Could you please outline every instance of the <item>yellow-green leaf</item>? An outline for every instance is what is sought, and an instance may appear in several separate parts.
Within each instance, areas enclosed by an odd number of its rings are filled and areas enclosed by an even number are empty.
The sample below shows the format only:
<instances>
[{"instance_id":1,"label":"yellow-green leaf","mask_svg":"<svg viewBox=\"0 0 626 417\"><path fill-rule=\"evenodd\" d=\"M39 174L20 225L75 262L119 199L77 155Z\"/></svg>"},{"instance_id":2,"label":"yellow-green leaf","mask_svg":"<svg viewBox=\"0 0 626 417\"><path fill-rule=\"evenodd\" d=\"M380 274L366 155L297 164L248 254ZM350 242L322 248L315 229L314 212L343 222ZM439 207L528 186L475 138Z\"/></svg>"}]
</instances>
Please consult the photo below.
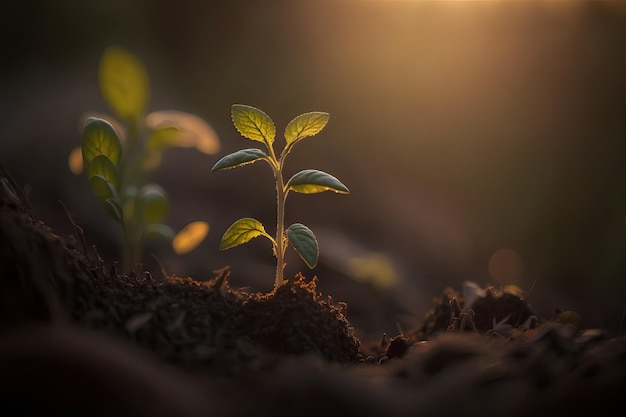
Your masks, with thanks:
<instances>
[{"instance_id":1,"label":"yellow-green leaf","mask_svg":"<svg viewBox=\"0 0 626 417\"><path fill-rule=\"evenodd\" d=\"M235 127L240 134L246 138L265 143L269 148L273 143L275 138L276 130L274 123L268 115L262 111L252 106L234 104L231 109L231 116Z\"/></svg>"},{"instance_id":2,"label":"yellow-green leaf","mask_svg":"<svg viewBox=\"0 0 626 417\"><path fill-rule=\"evenodd\" d=\"M105 201L109 199L117 199L115 188L106 178L100 175L94 175L89 178L89 182L91 187L93 191L100 200Z\"/></svg>"},{"instance_id":3,"label":"yellow-green leaf","mask_svg":"<svg viewBox=\"0 0 626 417\"><path fill-rule=\"evenodd\" d=\"M110 183L114 190L118 190L119 186L118 169L106 155L99 155L94 158L86 165L85 170L87 177L90 179L95 176L101 176L107 180Z\"/></svg>"},{"instance_id":4,"label":"yellow-green leaf","mask_svg":"<svg viewBox=\"0 0 626 417\"><path fill-rule=\"evenodd\" d=\"M178 254L184 254L189 252L196 248L205 238L209 231L209 223L202 221L195 221L182 228L174 238L172 244L174 251Z\"/></svg>"},{"instance_id":5,"label":"yellow-green leaf","mask_svg":"<svg viewBox=\"0 0 626 417\"><path fill-rule=\"evenodd\" d=\"M220 243L220 249L225 250L245 243L261 235L267 235L263 225L257 220L253 218L242 218L233 223L224 234Z\"/></svg>"},{"instance_id":6,"label":"yellow-green leaf","mask_svg":"<svg viewBox=\"0 0 626 417\"><path fill-rule=\"evenodd\" d=\"M212 171L215 171L233 168L239 166L248 164L253 163L260 159L267 158L267 156L261 149L251 148L238 151L225 156L222 158L213 166Z\"/></svg>"},{"instance_id":7,"label":"yellow-green leaf","mask_svg":"<svg viewBox=\"0 0 626 417\"><path fill-rule=\"evenodd\" d=\"M290 178L286 186L287 190L292 190L299 193L309 194L318 193L326 191L332 191L343 194L348 194L349 192L348 188L335 177L322 171L312 169L308 169L299 172Z\"/></svg>"},{"instance_id":8,"label":"yellow-green leaf","mask_svg":"<svg viewBox=\"0 0 626 417\"><path fill-rule=\"evenodd\" d=\"M106 156L113 164L117 164L121 156L122 149L120 140L116 131L110 123L103 119L91 117L85 122L83 130L82 142L81 146L84 165L87 166L91 160L100 155Z\"/></svg>"},{"instance_id":9,"label":"yellow-green leaf","mask_svg":"<svg viewBox=\"0 0 626 417\"><path fill-rule=\"evenodd\" d=\"M149 83L146 69L142 63L135 55L124 49L116 47L108 47L102 55L99 70L99 82L101 92L105 101L117 116L124 121L138 124L146 109L149 97Z\"/></svg>"},{"instance_id":10,"label":"yellow-green leaf","mask_svg":"<svg viewBox=\"0 0 626 417\"><path fill-rule=\"evenodd\" d=\"M329 114L324 112L309 112L298 116L289 123L286 128L284 134L287 144L295 143L303 138L315 135L321 131L326 125L329 119Z\"/></svg>"},{"instance_id":11,"label":"yellow-green leaf","mask_svg":"<svg viewBox=\"0 0 626 417\"><path fill-rule=\"evenodd\" d=\"M193 147L206 154L214 154L218 152L220 148L220 143L216 132L208 123L198 116L192 114L174 110L160 111L150 113L145 120L147 127L153 131L148 141L148 147L152 150L160 150L170 147Z\"/></svg>"},{"instance_id":12,"label":"yellow-green leaf","mask_svg":"<svg viewBox=\"0 0 626 417\"><path fill-rule=\"evenodd\" d=\"M147 147L149 151L155 151L159 152L167 148L176 146L181 147L189 147L194 145L188 142L182 130L174 126L163 126L152 130L147 141Z\"/></svg>"},{"instance_id":13,"label":"yellow-green leaf","mask_svg":"<svg viewBox=\"0 0 626 417\"><path fill-rule=\"evenodd\" d=\"M121 222L123 221L123 217L122 213L123 211L119 203L115 198L109 198L101 202L103 203L104 208L109 216L115 220Z\"/></svg>"},{"instance_id":14,"label":"yellow-green leaf","mask_svg":"<svg viewBox=\"0 0 626 417\"><path fill-rule=\"evenodd\" d=\"M161 222L167 214L169 210L169 205L167 195L164 189L158 185L154 184L150 184L141 188L138 196L137 205L141 218L146 224L157 223Z\"/></svg>"},{"instance_id":15,"label":"yellow-green leaf","mask_svg":"<svg viewBox=\"0 0 626 417\"><path fill-rule=\"evenodd\" d=\"M309 228L299 223L294 223L287 230L287 236L290 244L311 270L315 267L317 263L319 255L319 247L315 236Z\"/></svg>"},{"instance_id":16,"label":"yellow-green leaf","mask_svg":"<svg viewBox=\"0 0 626 417\"><path fill-rule=\"evenodd\" d=\"M362 256L357 256L347 259L347 261L350 277L357 281L369 283L382 290L387 290L393 288L397 283L397 274L392 261L389 257L381 253L369 253Z\"/></svg>"}]
</instances>

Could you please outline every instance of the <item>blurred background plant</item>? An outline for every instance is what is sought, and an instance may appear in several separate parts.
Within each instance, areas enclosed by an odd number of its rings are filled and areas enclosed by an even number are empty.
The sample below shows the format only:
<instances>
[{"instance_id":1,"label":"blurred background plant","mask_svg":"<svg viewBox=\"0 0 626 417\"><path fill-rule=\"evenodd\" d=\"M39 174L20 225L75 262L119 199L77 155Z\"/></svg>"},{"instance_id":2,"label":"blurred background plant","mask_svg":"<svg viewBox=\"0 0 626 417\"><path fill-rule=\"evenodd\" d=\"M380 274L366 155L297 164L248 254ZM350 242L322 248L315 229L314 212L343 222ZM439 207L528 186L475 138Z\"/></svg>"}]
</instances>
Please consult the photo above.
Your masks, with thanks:
<instances>
[{"instance_id":1,"label":"blurred background plant","mask_svg":"<svg viewBox=\"0 0 626 417\"><path fill-rule=\"evenodd\" d=\"M84 171L94 192L111 218L121 224L123 231L122 257L124 262L124 271L129 273L139 267L143 254L143 247L146 239L161 239L171 243L175 252L181 254L189 252L203 241L209 229L208 223L201 221L190 222L177 233L169 226L162 223L169 211L169 200L166 192L160 185L148 182L152 173L160 164L164 150L173 147L193 147L207 154L215 154L219 149L219 142L213 129L198 116L177 111L159 111L145 115L149 100L150 88L146 69L135 55L121 48L109 46L102 55L99 68L99 85L103 98L118 119L107 116L103 118L89 116L84 123L81 146L72 150L68 160L71 171L78 174Z\"/></svg>"},{"instance_id":2,"label":"blurred background plant","mask_svg":"<svg viewBox=\"0 0 626 417\"><path fill-rule=\"evenodd\" d=\"M61 232L72 232L58 200L63 201L108 260L117 258L117 224L103 217L99 200L91 197L87 181L64 170L68 150L77 145L76 122L85 109L107 111L98 91L97 70L101 52L111 44L122 45L138 54L151 72L153 108L176 108L200 115L220 134L224 155L239 149L229 116L231 103L250 103L274 115L276 124L284 126L300 109L323 109L332 115L332 131L307 145L307 154L293 153L286 170L316 160L316 168L331 172L350 187L350 198L291 196L286 221L305 219L320 241L319 290L349 304L348 317L359 329L394 332L396 320L408 328L411 320L421 321L433 298L448 284L458 289L466 279L483 286L491 282L488 260L498 248L511 248L524 260L524 274L517 284L526 290L537 280L530 301L538 313L550 317L555 307L580 312L582 324L619 328L626 297L626 207L624 103L626 99L626 3L617 1L563 1L269 0L264 2L179 0L93 1L45 0L37 2L3 2L0 6L0 43L4 58L0 71L0 157L17 179L31 186L31 203L40 217ZM214 161L191 149L174 148L165 153L153 179L167 190L172 203L167 223L177 230L190 219L209 219L214 232L254 209L255 217L268 225L274 221L273 179L259 163L221 176L209 174ZM165 250L159 252L166 270L201 279L227 264L242 271L231 276L231 285L271 291L275 264L258 242L220 253L220 233L210 233L198 249L182 257ZM287 260L286 276L296 274L302 266L295 257ZM232 191L252 177L257 182L244 193ZM146 249L158 251L162 242L150 241Z\"/></svg>"}]
</instances>

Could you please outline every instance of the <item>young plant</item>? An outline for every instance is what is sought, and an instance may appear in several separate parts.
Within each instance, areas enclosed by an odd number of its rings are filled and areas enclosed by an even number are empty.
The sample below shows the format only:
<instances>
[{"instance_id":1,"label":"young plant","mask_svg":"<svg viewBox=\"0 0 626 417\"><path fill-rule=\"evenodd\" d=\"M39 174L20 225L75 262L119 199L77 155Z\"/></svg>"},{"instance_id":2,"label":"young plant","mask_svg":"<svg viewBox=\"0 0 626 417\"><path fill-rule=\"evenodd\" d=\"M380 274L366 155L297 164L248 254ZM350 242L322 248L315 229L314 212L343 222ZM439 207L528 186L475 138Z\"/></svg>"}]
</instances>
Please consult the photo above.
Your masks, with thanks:
<instances>
[{"instance_id":1,"label":"young plant","mask_svg":"<svg viewBox=\"0 0 626 417\"><path fill-rule=\"evenodd\" d=\"M253 218L243 218L236 221L228 228L221 240L220 249L225 250L243 244L258 236L264 236L272 242L274 254L277 260L275 287L281 286L284 281L285 251L290 244L310 269L314 268L318 262L319 250L317 239L311 230L303 224L294 223L285 230L284 217L286 197L290 191L307 194L331 191L342 194L349 194L348 188L332 175L318 170L310 169L300 171L285 182L283 176L283 169L286 158L293 146L304 138L315 135L321 131L328 122L329 114L321 112L304 113L292 120L285 129L284 136L286 143L278 157L273 147L277 130L270 117L262 111L254 107L236 104L232 106L231 113L234 126L243 137L265 144L267 152L257 148L243 149L221 158L213 167L212 171L229 169L263 160L267 162L272 169L276 182L277 206L277 225L275 238L268 234L261 222Z\"/></svg>"},{"instance_id":2,"label":"young plant","mask_svg":"<svg viewBox=\"0 0 626 417\"><path fill-rule=\"evenodd\" d=\"M168 198L164 189L158 185L148 182L149 176L159 165L163 151L170 147L195 147L202 152L212 155L219 150L219 142L216 135L209 125L197 116L177 111L163 111L146 114L149 98L149 82L145 67L134 55L124 49L110 47L102 55L99 70L99 85L103 98L119 121L109 117L89 117L85 122L82 133L82 145L70 154L70 168L76 173L85 172L92 190L100 200L109 216L120 223L123 229L123 254L125 271L130 272L139 264L145 239L160 238L171 242L175 251L180 254L193 250L204 238L208 232L208 223L200 221L190 223L177 234L168 226L162 223L169 210Z\"/></svg>"}]
</instances>

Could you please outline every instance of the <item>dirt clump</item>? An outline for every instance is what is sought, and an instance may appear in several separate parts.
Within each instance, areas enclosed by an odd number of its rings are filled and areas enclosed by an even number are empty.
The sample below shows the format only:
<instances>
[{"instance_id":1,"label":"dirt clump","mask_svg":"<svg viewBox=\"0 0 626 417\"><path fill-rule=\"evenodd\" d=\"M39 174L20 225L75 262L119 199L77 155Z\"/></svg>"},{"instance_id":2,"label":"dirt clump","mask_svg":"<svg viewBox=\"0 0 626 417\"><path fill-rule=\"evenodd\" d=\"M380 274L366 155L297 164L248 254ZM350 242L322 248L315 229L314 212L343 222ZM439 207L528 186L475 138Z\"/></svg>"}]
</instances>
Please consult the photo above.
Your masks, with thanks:
<instances>
[{"instance_id":1,"label":"dirt clump","mask_svg":"<svg viewBox=\"0 0 626 417\"><path fill-rule=\"evenodd\" d=\"M335 306L330 296L324 301L321 294L316 291L316 277L307 283L301 274L267 294L251 294L244 304L238 316L238 328L250 340L273 351L289 354L298 354L314 352L330 360L345 363L356 362L360 344L348 322L341 305Z\"/></svg>"}]
</instances>

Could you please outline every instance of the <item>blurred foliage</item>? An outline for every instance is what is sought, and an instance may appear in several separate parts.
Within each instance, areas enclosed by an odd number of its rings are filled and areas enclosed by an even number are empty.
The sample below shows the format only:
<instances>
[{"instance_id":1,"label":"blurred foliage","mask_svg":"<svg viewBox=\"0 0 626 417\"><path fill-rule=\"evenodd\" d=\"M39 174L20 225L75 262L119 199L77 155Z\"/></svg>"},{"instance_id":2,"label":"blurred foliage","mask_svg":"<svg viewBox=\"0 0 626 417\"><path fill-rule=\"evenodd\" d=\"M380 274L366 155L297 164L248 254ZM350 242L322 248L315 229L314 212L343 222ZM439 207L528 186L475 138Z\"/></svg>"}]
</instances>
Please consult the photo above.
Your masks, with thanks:
<instances>
[{"instance_id":1,"label":"blurred foliage","mask_svg":"<svg viewBox=\"0 0 626 417\"><path fill-rule=\"evenodd\" d=\"M113 121L117 129L107 120L96 117L89 117L84 124L82 144L80 148L84 170L93 191L101 201L107 213L122 225L124 269L127 273L135 269L141 261L145 239L161 239L172 242L174 250L179 254L191 251L204 239L209 230L207 222L195 222L186 226L178 235L168 226L162 223L169 211L169 201L166 191L158 184L148 183L148 179L153 170L158 167L162 152L169 147L194 146L208 153L215 153L219 148L219 142L216 135L208 125L196 116L177 112L164 112L152 113L143 119L148 107L150 88L146 69L136 55L117 47L108 47L102 55L99 71L99 86L104 99L119 121ZM80 174L80 160L76 156L79 152L72 150L69 158L70 170Z\"/></svg>"}]
</instances>

